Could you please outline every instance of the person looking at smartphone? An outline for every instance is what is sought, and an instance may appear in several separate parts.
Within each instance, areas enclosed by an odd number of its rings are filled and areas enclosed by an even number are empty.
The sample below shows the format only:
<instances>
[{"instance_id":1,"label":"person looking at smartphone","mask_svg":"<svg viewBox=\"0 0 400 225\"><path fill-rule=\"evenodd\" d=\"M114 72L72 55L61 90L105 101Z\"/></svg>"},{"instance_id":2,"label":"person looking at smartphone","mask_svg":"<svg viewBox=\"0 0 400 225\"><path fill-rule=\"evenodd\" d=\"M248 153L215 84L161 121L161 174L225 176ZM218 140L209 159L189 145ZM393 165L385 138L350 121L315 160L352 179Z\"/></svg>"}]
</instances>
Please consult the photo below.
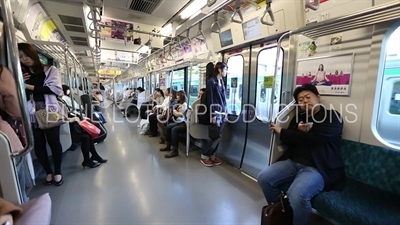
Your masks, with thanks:
<instances>
[{"instance_id":1,"label":"person looking at smartphone","mask_svg":"<svg viewBox=\"0 0 400 225\"><path fill-rule=\"evenodd\" d=\"M343 124L341 115L336 110L328 110L321 104L319 92L315 86L311 84L305 84L296 88L293 95L297 103L302 111L291 120L289 127L285 129L272 123L270 129L278 135L280 139L288 148L284 155L271 165L260 172L257 179L269 205L275 201L280 193L279 187L284 184L291 183L287 193L288 198L293 211L293 225L306 225L310 224L311 209L311 199L316 195L325 189L343 190L345 178L344 165L340 153L340 146L342 135Z\"/></svg>"},{"instance_id":2,"label":"person looking at smartphone","mask_svg":"<svg viewBox=\"0 0 400 225\"><path fill-rule=\"evenodd\" d=\"M45 184L50 186L54 182L56 186L61 186L63 183L63 179L61 171L62 153L62 146L60 140L60 127L56 127L44 130L40 129L36 120L35 112L42 109L46 109L62 113L58 103L57 97L63 94L61 79L57 68L53 66L46 66L41 63L37 52L32 45L25 43L19 43L18 46L20 62L24 73L23 75L25 83L27 103L31 121L35 141L34 143L35 153L38 160L44 169L47 175ZM46 147L46 140L51 149L55 172L51 169Z\"/></svg>"}]
</instances>

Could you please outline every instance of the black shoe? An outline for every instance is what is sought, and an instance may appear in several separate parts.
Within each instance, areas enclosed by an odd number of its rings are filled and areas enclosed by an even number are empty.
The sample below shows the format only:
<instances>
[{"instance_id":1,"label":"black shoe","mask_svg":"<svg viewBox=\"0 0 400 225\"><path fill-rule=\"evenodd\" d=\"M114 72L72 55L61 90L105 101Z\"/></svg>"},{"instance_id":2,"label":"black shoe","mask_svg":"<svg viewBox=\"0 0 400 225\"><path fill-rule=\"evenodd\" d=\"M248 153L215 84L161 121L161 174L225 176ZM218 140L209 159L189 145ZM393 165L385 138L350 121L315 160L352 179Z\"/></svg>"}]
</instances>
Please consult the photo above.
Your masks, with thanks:
<instances>
[{"instance_id":1,"label":"black shoe","mask_svg":"<svg viewBox=\"0 0 400 225\"><path fill-rule=\"evenodd\" d=\"M166 158L170 158L174 157L179 156L179 152L176 150L172 150L167 154L163 156Z\"/></svg>"},{"instance_id":2,"label":"black shoe","mask_svg":"<svg viewBox=\"0 0 400 225\"><path fill-rule=\"evenodd\" d=\"M100 164L99 162L95 162L91 161L87 162L84 161L82 164L83 168L87 167L91 168L95 168L99 166Z\"/></svg>"},{"instance_id":3,"label":"black shoe","mask_svg":"<svg viewBox=\"0 0 400 225\"><path fill-rule=\"evenodd\" d=\"M167 144L168 145L164 148L160 148L160 151L171 151L171 145Z\"/></svg>"},{"instance_id":4,"label":"black shoe","mask_svg":"<svg viewBox=\"0 0 400 225\"><path fill-rule=\"evenodd\" d=\"M55 185L56 186L60 186L64 183L63 178L63 176L60 181L56 182L58 181L54 181Z\"/></svg>"},{"instance_id":5,"label":"black shoe","mask_svg":"<svg viewBox=\"0 0 400 225\"><path fill-rule=\"evenodd\" d=\"M48 186L52 185L54 183L54 179L53 177L50 181L46 180L45 181L45 185Z\"/></svg>"},{"instance_id":6,"label":"black shoe","mask_svg":"<svg viewBox=\"0 0 400 225\"><path fill-rule=\"evenodd\" d=\"M96 161L99 163L105 163L109 160L108 159L104 159L99 156L97 157L93 157L92 155L91 160Z\"/></svg>"}]
</instances>

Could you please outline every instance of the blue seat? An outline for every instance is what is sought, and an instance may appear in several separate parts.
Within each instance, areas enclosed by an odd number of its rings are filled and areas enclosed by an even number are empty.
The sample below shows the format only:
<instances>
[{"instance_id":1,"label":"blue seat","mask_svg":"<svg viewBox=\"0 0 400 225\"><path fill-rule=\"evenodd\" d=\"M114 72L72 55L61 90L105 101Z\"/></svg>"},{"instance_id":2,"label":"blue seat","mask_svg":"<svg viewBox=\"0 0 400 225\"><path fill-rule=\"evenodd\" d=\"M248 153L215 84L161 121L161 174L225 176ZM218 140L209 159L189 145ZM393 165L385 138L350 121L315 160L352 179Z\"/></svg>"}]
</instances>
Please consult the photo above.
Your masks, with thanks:
<instances>
[{"instance_id":1,"label":"blue seat","mask_svg":"<svg viewBox=\"0 0 400 225\"><path fill-rule=\"evenodd\" d=\"M346 185L344 190L340 192L336 191L323 192L319 194L312 199L312 207L324 216L330 218L343 225L387 225L400 224L400 167L398 163L400 162L400 152L390 149L373 146L351 141L343 140L342 144L341 153L345 165L346 175ZM279 188L286 192L290 184L286 184Z\"/></svg>"}]
</instances>

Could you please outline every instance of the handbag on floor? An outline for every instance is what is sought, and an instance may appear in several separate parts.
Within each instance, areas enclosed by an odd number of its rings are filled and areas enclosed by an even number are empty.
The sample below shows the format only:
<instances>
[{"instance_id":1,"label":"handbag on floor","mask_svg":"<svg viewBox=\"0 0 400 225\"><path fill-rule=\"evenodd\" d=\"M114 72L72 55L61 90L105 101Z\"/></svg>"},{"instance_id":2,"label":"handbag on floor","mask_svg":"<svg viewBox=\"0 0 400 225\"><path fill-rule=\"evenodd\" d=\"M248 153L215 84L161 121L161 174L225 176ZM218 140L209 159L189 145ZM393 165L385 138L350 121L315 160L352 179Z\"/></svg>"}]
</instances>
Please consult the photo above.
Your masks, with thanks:
<instances>
[{"instance_id":1,"label":"handbag on floor","mask_svg":"<svg viewBox=\"0 0 400 225\"><path fill-rule=\"evenodd\" d=\"M293 211L290 205L287 195L282 192L275 202L273 202L273 203L263 207L262 210L261 221L261 225L292 225L293 221Z\"/></svg>"}]
</instances>

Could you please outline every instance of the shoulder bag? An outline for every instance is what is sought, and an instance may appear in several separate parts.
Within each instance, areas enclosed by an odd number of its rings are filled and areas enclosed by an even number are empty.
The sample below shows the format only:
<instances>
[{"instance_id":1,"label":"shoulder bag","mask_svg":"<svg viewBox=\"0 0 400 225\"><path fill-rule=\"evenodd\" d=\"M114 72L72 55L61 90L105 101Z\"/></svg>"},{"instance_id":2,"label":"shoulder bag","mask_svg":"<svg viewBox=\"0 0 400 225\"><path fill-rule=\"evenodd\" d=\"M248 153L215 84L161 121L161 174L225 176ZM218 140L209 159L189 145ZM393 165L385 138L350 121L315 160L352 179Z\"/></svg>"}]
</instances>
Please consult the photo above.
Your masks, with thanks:
<instances>
[{"instance_id":1,"label":"shoulder bag","mask_svg":"<svg viewBox=\"0 0 400 225\"><path fill-rule=\"evenodd\" d=\"M262 211L261 220L261 225L292 225L293 221L293 211L290 205L288 197L282 192L275 202L273 202L273 203L263 207Z\"/></svg>"}]
</instances>

